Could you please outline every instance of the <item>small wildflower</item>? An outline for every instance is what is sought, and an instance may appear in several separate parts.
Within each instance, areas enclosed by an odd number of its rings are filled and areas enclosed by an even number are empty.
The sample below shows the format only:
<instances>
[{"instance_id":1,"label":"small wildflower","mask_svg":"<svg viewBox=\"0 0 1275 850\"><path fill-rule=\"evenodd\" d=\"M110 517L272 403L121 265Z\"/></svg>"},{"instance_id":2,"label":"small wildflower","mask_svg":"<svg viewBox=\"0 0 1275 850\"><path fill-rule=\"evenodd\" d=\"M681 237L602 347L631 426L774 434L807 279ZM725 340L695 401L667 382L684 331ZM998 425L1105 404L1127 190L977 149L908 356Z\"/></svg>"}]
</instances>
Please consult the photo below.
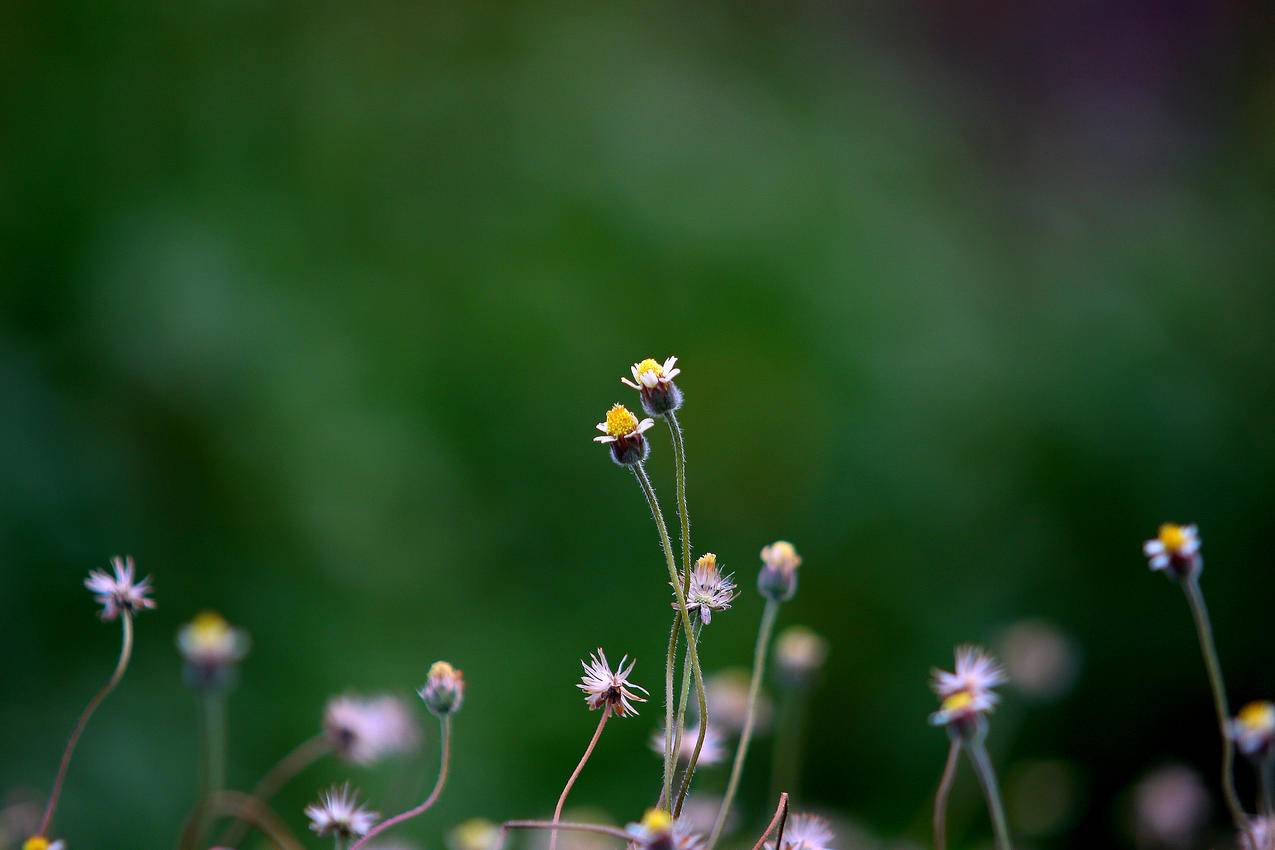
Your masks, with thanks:
<instances>
[{"instance_id":1,"label":"small wildflower","mask_svg":"<svg viewBox=\"0 0 1275 850\"><path fill-rule=\"evenodd\" d=\"M418 692L421 698L431 712L440 717L454 713L462 706L464 692L464 684L462 672L445 661L437 661L430 667L425 685Z\"/></svg>"},{"instance_id":2,"label":"small wildflower","mask_svg":"<svg viewBox=\"0 0 1275 850\"><path fill-rule=\"evenodd\" d=\"M758 577L758 586L761 593L771 600L781 602L790 599L797 589L797 569L803 561L792 544L786 541L777 541L761 550L763 565Z\"/></svg>"},{"instance_id":3,"label":"small wildflower","mask_svg":"<svg viewBox=\"0 0 1275 850\"><path fill-rule=\"evenodd\" d=\"M724 736L710 725L706 730L697 765L703 767L715 765L725 760L727 754ZM678 755L680 761L689 764L699 733L699 726L685 728L682 734L681 745ZM654 731L650 739L650 747L656 753L662 755L664 751L665 731L661 728Z\"/></svg>"},{"instance_id":4,"label":"small wildflower","mask_svg":"<svg viewBox=\"0 0 1275 850\"><path fill-rule=\"evenodd\" d=\"M1228 733L1240 751L1247 756L1258 759L1263 758L1271 753L1272 745L1275 741L1275 705L1268 701L1257 701L1246 704L1228 725Z\"/></svg>"},{"instance_id":5,"label":"small wildflower","mask_svg":"<svg viewBox=\"0 0 1275 850\"><path fill-rule=\"evenodd\" d=\"M338 755L354 764L367 765L387 756L410 751L417 743L419 732L408 706L399 698L388 695L369 697L342 695L328 700L323 719L324 734L329 744Z\"/></svg>"},{"instance_id":6,"label":"small wildflower","mask_svg":"<svg viewBox=\"0 0 1275 850\"><path fill-rule=\"evenodd\" d=\"M1196 524L1182 525L1166 523L1160 526L1156 537L1144 543L1143 550L1149 561L1150 568L1154 571L1168 570L1170 574L1179 579L1196 576L1202 568L1202 558L1199 553L1201 542Z\"/></svg>"},{"instance_id":7,"label":"small wildflower","mask_svg":"<svg viewBox=\"0 0 1275 850\"><path fill-rule=\"evenodd\" d=\"M656 808L648 808L640 822L627 824L626 831L633 839L634 843L640 848L649 848L649 850L669 850L673 845L673 819L667 810Z\"/></svg>"},{"instance_id":8,"label":"small wildflower","mask_svg":"<svg viewBox=\"0 0 1275 850\"><path fill-rule=\"evenodd\" d=\"M795 814L788 819L783 835L781 848L776 848L774 841L765 843L766 850L832 850L830 846L835 837L828 821L822 817L806 814Z\"/></svg>"},{"instance_id":9,"label":"small wildflower","mask_svg":"<svg viewBox=\"0 0 1275 850\"><path fill-rule=\"evenodd\" d=\"M23 844L22 850L65 850L66 846L65 842L61 840L50 842L46 837L40 836L30 836Z\"/></svg>"},{"instance_id":10,"label":"small wildflower","mask_svg":"<svg viewBox=\"0 0 1275 850\"><path fill-rule=\"evenodd\" d=\"M84 584L95 596L95 601L102 606L101 619L111 621L117 618L121 612L133 613L143 609L154 608L157 604L148 595L151 591L149 576L135 582L135 566L131 556L117 556L110 559L114 576L100 570L91 570Z\"/></svg>"},{"instance_id":11,"label":"small wildflower","mask_svg":"<svg viewBox=\"0 0 1275 850\"><path fill-rule=\"evenodd\" d=\"M698 559L692 572L686 599L688 612L692 616L698 616L703 624L710 624L713 612L729 609L733 600L739 595L732 575L723 575L717 564L717 556L713 553L707 553ZM677 609L679 605L674 601L672 608ZM682 580L686 579L683 573Z\"/></svg>"},{"instance_id":12,"label":"small wildflower","mask_svg":"<svg viewBox=\"0 0 1275 850\"><path fill-rule=\"evenodd\" d=\"M653 419L648 418L640 421L629 409L617 402L608 410L605 421L596 426L603 435L594 438L595 442L609 444L614 462L623 465L632 465L644 461L649 451L643 433L654 425Z\"/></svg>"},{"instance_id":13,"label":"small wildflower","mask_svg":"<svg viewBox=\"0 0 1275 850\"><path fill-rule=\"evenodd\" d=\"M778 635L775 646L776 665L781 676L791 684L799 684L808 681L812 674L822 667L826 659L828 651L828 642L811 630L803 626L790 626Z\"/></svg>"},{"instance_id":14,"label":"small wildflower","mask_svg":"<svg viewBox=\"0 0 1275 850\"><path fill-rule=\"evenodd\" d=\"M178 648L186 662L186 675L189 685L198 688L219 688L229 684L233 666L243 659L248 650L250 641L244 631L230 626L225 619L215 612L206 611L199 614L179 630L177 641Z\"/></svg>"},{"instance_id":15,"label":"small wildflower","mask_svg":"<svg viewBox=\"0 0 1275 850\"><path fill-rule=\"evenodd\" d=\"M357 792L353 792L348 783L341 786L333 786L321 794L319 802L306 807L304 812L311 821L310 828L320 836L334 836L346 839L365 835L379 818L379 813L370 811L359 804Z\"/></svg>"},{"instance_id":16,"label":"small wildflower","mask_svg":"<svg viewBox=\"0 0 1275 850\"><path fill-rule=\"evenodd\" d=\"M447 843L449 850L492 850L498 842L500 830L495 824L488 820L481 818L472 818L461 823L451 830L447 837Z\"/></svg>"},{"instance_id":17,"label":"small wildflower","mask_svg":"<svg viewBox=\"0 0 1275 850\"><path fill-rule=\"evenodd\" d=\"M953 727L963 730L966 724L992 711L999 698L991 689L1007 681L1002 667L980 647L962 646L955 651L955 672L951 673L937 669L933 671L931 688L943 699L939 710L930 716L930 724Z\"/></svg>"},{"instance_id":18,"label":"small wildflower","mask_svg":"<svg viewBox=\"0 0 1275 850\"><path fill-rule=\"evenodd\" d=\"M589 662L581 661L585 673L577 686L585 693L586 702L590 710L596 710L608 704L618 717L639 713L631 702L646 702L645 698L638 695L635 691L650 694L646 689L627 680L637 661L629 661L625 655L613 673L603 650L599 648L596 653L591 654Z\"/></svg>"},{"instance_id":19,"label":"small wildflower","mask_svg":"<svg viewBox=\"0 0 1275 850\"><path fill-rule=\"evenodd\" d=\"M1254 817L1248 824L1239 837L1239 843L1241 850L1275 850L1275 817Z\"/></svg>"},{"instance_id":20,"label":"small wildflower","mask_svg":"<svg viewBox=\"0 0 1275 850\"><path fill-rule=\"evenodd\" d=\"M639 392L643 409L651 416L664 416L679 409L683 401L681 391L672 381L681 371L675 367L677 357L671 356L662 363L650 358L641 361L630 367L633 379L621 378L622 383Z\"/></svg>"}]
</instances>

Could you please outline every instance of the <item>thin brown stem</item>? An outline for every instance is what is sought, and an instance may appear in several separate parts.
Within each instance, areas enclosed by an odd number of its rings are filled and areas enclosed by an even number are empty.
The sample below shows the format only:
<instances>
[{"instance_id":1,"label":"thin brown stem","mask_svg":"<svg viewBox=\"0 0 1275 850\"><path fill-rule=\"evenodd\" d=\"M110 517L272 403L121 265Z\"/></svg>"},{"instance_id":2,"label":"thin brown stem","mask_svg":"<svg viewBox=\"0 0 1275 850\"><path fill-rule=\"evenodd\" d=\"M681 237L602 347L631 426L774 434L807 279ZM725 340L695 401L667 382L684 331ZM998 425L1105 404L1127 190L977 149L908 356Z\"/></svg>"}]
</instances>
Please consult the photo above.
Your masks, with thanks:
<instances>
[{"instance_id":1,"label":"thin brown stem","mask_svg":"<svg viewBox=\"0 0 1275 850\"><path fill-rule=\"evenodd\" d=\"M73 752L89 720L98 707L122 679L130 660L133 642L133 625L131 612L125 609L120 615L122 631L121 649L114 671L106 683L90 700L77 720L64 750L46 807L43 813L37 835L48 836L54 814Z\"/></svg>"},{"instance_id":2,"label":"thin brown stem","mask_svg":"<svg viewBox=\"0 0 1275 850\"><path fill-rule=\"evenodd\" d=\"M1223 747L1222 768L1222 785L1224 797L1236 828L1242 830L1247 826L1248 819L1234 786L1234 744L1228 732L1229 714L1228 702L1210 620L1206 604L1198 583L1198 575L1182 581L1182 585L1193 617L1212 692Z\"/></svg>"},{"instance_id":3,"label":"thin brown stem","mask_svg":"<svg viewBox=\"0 0 1275 850\"><path fill-rule=\"evenodd\" d=\"M933 821L933 829L935 850L946 850L946 817L948 801L955 777L960 751L959 739L953 736L951 740L949 750L944 768L935 797Z\"/></svg>"},{"instance_id":4,"label":"thin brown stem","mask_svg":"<svg viewBox=\"0 0 1275 850\"><path fill-rule=\"evenodd\" d=\"M981 736L976 736L967 742L966 749L984 793L993 826L996 850L1012 850L1009 830L994 769Z\"/></svg>"},{"instance_id":5,"label":"thin brown stem","mask_svg":"<svg viewBox=\"0 0 1275 850\"><path fill-rule=\"evenodd\" d=\"M440 716L441 745L440 769L436 783L430 794L420 805L379 823L351 846L348 850L358 850L378 835L395 825L418 816L433 806L441 794L448 775L451 741L451 715Z\"/></svg>"},{"instance_id":6,"label":"thin brown stem","mask_svg":"<svg viewBox=\"0 0 1275 850\"><path fill-rule=\"evenodd\" d=\"M555 807L552 823L559 823L565 802L570 791L596 747L611 712L611 704L605 703L599 722L591 739L582 757L566 783ZM556 850L557 840L557 831L551 833L550 842L550 850Z\"/></svg>"},{"instance_id":7,"label":"thin brown stem","mask_svg":"<svg viewBox=\"0 0 1275 850\"><path fill-rule=\"evenodd\" d=\"M232 791L219 791L202 801L186 819L179 842L179 850L194 850L202 824L225 815L229 815L248 822L261 831L278 850L304 850L303 845L293 836L284 822L264 803L246 794Z\"/></svg>"},{"instance_id":8,"label":"thin brown stem","mask_svg":"<svg viewBox=\"0 0 1275 850\"><path fill-rule=\"evenodd\" d=\"M782 839L789 808L789 795L785 792L780 792L778 805L774 815L766 829L754 845L753 850L762 850L767 839L773 831L778 830L775 843L776 850L782 850Z\"/></svg>"},{"instance_id":9,"label":"thin brown stem","mask_svg":"<svg viewBox=\"0 0 1275 850\"><path fill-rule=\"evenodd\" d=\"M281 759L261 778L251 792L251 797L262 804L272 799L291 779L331 750L331 746L326 736L320 734L304 741ZM246 821L236 819L223 833L218 843L231 848L243 840L249 828Z\"/></svg>"}]
</instances>

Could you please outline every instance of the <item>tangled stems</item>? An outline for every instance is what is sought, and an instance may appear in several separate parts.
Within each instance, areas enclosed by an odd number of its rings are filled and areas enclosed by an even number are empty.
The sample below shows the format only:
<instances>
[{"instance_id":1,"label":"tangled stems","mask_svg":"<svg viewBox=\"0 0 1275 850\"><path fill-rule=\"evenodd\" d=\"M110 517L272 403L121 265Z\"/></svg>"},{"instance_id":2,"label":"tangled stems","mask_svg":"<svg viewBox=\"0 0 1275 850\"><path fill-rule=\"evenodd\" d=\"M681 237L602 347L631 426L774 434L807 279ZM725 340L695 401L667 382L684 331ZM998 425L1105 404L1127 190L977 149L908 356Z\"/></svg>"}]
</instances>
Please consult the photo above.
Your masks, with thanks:
<instances>
[{"instance_id":1,"label":"tangled stems","mask_svg":"<svg viewBox=\"0 0 1275 850\"><path fill-rule=\"evenodd\" d=\"M122 630L121 649L115 669L106 683L90 700L77 720L63 753L50 795L41 819L37 835L48 836L52 820L73 752L90 718L105 698L118 684L122 678L130 661L133 641L133 630L132 613L126 609L120 615Z\"/></svg>"},{"instance_id":2,"label":"tangled stems","mask_svg":"<svg viewBox=\"0 0 1275 850\"><path fill-rule=\"evenodd\" d=\"M1235 789L1233 773L1234 745L1228 731L1229 708L1209 616L1202 592L1199 587L1197 574L1183 580L1182 584L1194 621L1212 692L1223 745L1222 772L1222 786L1227 805L1237 829L1243 830L1249 822Z\"/></svg>"},{"instance_id":3,"label":"tangled stems","mask_svg":"<svg viewBox=\"0 0 1275 850\"><path fill-rule=\"evenodd\" d=\"M935 850L946 850L946 816L947 804L955 776L960 750L959 738L952 736L948 754L945 765L935 797L933 825L934 842Z\"/></svg>"},{"instance_id":4,"label":"tangled stems","mask_svg":"<svg viewBox=\"0 0 1275 850\"><path fill-rule=\"evenodd\" d=\"M351 846L348 850L358 850L378 835L393 826L420 815L432 807L440 796L448 775L451 741L451 718L449 714L445 714L440 717L441 743L440 769L436 783L430 794L420 805L379 823Z\"/></svg>"},{"instance_id":5,"label":"tangled stems","mask_svg":"<svg viewBox=\"0 0 1275 850\"><path fill-rule=\"evenodd\" d=\"M761 618L754 654L752 675L749 688L745 718L726 791L723 797L713 828L707 843L708 850L712 850L721 834L739 784L754 725L756 704L764 671L766 657L772 631L778 612L780 603L773 599L768 599Z\"/></svg>"},{"instance_id":6,"label":"tangled stems","mask_svg":"<svg viewBox=\"0 0 1275 850\"><path fill-rule=\"evenodd\" d=\"M569 778L557 802L554 812L552 823L556 824L560 821L561 813L567 797L569 793L595 748L599 740L610 714L611 708L610 703L605 703L597 727L581 759ZM556 850L558 832L553 831L550 838L550 850Z\"/></svg>"},{"instance_id":7,"label":"tangled stems","mask_svg":"<svg viewBox=\"0 0 1275 850\"><path fill-rule=\"evenodd\" d=\"M663 771L661 792L658 806L667 806L672 794L672 782L674 773L676 756L674 738L674 710L673 706L674 678L679 633L680 615L675 612L670 632L666 659L665 682L665 725ZM677 733L680 739L680 729Z\"/></svg>"},{"instance_id":8,"label":"tangled stems","mask_svg":"<svg viewBox=\"0 0 1275 850\"><path fill-rule=\"evenodd\" d=\"M994 770L984 744L982 735L978 734L971 737L966 744L966 748L985 796L993 826L997 850L1012 850L1007 823Z\"/></svg>"},{"instance_id":9,"label":"tangled stems","mask_svg":"<svg viewBox=\"0 0 1275 850\"><path fill-rule=\"evenodd\" d=\"M633 472L647 500L659 533L669 575L669 579L677 596L679 617L681 621L696 687L700 720L701 733L687 770L688 778L693 769L701 748L708 719L702 674L687 606L686 595L679 577L666 524L653 488L643 464L639 462L632 465ZM666 765L665 786L667 792L664 796L667 801L672 799L672 778L670 766ZM671 754L671 735L666 735L666 744ZM672 680L671 675L665 678L671 688ZM671 695L666 694L666 698L671 700Z\"/></svg>"},{"instance_id":10,"label":"tangled stems","mask_svg":"<svg viewBox=\"0 0 1275 850\"><path fill-rule=\"evenodd\" d=\"M326 737L322 735L316 735L302 743L286 755L265 774L251 792L251 798L258 803L265 803L274 797L283 786L304 769L329 752L331 747ZM218 843L231 848L239 843L247 832L246 821L237 817L235 822L226 829Z\"/></svg>"},{"instance_id":11,"label":"tangled stems","mask_svg":"<svg viewBox=\"0 0 1275 850\"><path fill-rule=\"evenodd\" d=\"M197 807L186 820L179 843L180 850L192 850L197 844L201 823L228 814L259 829L278 850L304 850L303 845L290 833L282 819L260 800L248 795L231 791L219 791L212 794Z\"/></svg>"}]
</instances>

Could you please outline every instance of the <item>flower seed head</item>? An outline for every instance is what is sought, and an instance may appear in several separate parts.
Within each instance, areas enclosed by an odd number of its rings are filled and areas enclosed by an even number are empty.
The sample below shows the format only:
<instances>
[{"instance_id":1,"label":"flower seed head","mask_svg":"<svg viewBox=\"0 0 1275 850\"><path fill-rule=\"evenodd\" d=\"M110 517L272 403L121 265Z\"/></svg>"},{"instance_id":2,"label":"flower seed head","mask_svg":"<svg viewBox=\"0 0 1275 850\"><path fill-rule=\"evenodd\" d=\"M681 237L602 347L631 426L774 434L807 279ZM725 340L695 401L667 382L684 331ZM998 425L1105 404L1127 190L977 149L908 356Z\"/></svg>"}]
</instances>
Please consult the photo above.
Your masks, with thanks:
<instances>
[{"instance_id":1,"label":"flower seed head","mask_svg":"<svg viewBox=\"0 0 1275 850\"><path fill-rule=\"evenodd\" d=\"M352 791L347 783L341 786L333 786L321 794L318 803L307 806L304 811L311 822L310 828L320 836L334 836L344 839L348 839L365 835L379 818L379 813L373 812L360 805L357 792Z\"/></svg>"},{"instance_id":2,"label":"flower seed head","mask_svg":"<svg viewBox=\"0 0 1275 850\"><path fill-rule=\"evenodd\" d=\"M1202 543L1195 524L1181 525L1166 523L1161 525L1155 538L1145 541L1143 550L1148 559L1150 568L1154 571L1166 571L1170 576L1180 580L1197 576L1202 568L1202 558L1199 552Z\"/></svg>"},{"instance_id":3,"label":"flower seed head","mask_svg":"<svg viewBox=\"0 0 1275 850\"><path fill-rule=\"evenodd\" d=\"M637 662L624 656L614 673L611 668L603 650L600 648L581 664L585 671L578 686L585 694L586 703L591 711L608 705L615 714L620 717L638 713L633 703L646 701L645 697L639 696L637 692L648 694L646 689L627 680Z\"/></svg>"},{"instance_id":4,"label":"flower seed head","mask_svg":"<svg viewBox=\"0 0 1275 850\"><path fill-rule=\"evenodd\" d=\"M369 697L347 694L330 699L325 709L323 721L324 735L332 749L343 759L356 764L369 765L385 757L407 752L414 748L419 738L419 732L409 707L398 697L387 695Z\"/></svg>"},{"instance_id":5,"label":"flower seed head","mask_svg":"<svg viewBox=\"0 0 1275 850\"><path fill-rule=\"evenodd\" d=\"M1272 743L1275 743L1275 705L1268 701L1249 702L1228 725L1228 733L1240 751L1251 758L1260 760L1270 755L1272 751Z\"/></svg>"},{"instance_id":6,"label":"flower seed head","mask_svg":"<svg viewBox=\"0 0 1275 850\"><path fill-rule=\"evenodd\" d=\"M595 437L593 441L609 445L615 462L622 465L631 465L644 461L649 453L649 447L642 434L654 425L653 419L648 418L640 421L629 409L617 402L607 412L605 421L597 424L597 429L602 432L602 436Z\"/></svg>"},{"instance_id":7,"label":"flower seed head","mask_svg":"<svg viewBox=\"0 0 1275 850\"><path fill-rule=\"evenodd\" d=\"M680 373L680 369L675 367L677 357L671 356L662 363L650 358L640 361L631 367L633 381L621 377L622 383L639 392L644 411L649 415L655 417L662 417L680 408L683 400L681 391L672 380Z\"/></svg>"},{"instance_id":8,"label":"flower seed head","mask_svg":"<svg viewBox=\"0 0 1275 850\"><path fill-rule=\"evenodd\" d=\"M115 556L111 560L113 575L100 570L91 570L84 584L95 596L95 601L102 606L101 619L111 621L117 618L121 612L134 613L140 610L157 607L155 601L147 596L151 591L150 576L135 582L135 566L131 556Z\"/></svg>"},{"instance_id":9,"label":"flower seed head","mask_svg":"<svg viewBox=\"0 0 1275 850\"><path fill-rule=\"evenodd\" d=\"M827 819L807 814L794 814L788 819L782 840L782 848L777 849L773 841L765 843L766 850L832 850L830 845L834 840L834 834Z\"/></svg>"},{"instance_id":10,"label":"flower seed head","mask_svg":"<svg viewBox=\"0 0 1275 850\"><path fill-rule=\"evenodd\" d=\"M709 624L714 612L729 609L733 600L739 595L732 575L723 575L718 567L716 555L712 553L707 553L698 559L692 573L686 598L688 613L692 616L698 616L703 624ZM676 610L678 606L676 601L671 605ZM684 573L679 580L685 581Z\"/></svg>"},{"instance_id":11,"label":"flower seed head","mask_svg":"<svg viewBox=\"0 0 1275 850\"><path fill-rule=\"evenodd\" d=\"M462 672L445 661L436 661L430 668L425 685L419 691L419 695L431 712L440 717L455 713L462 705L464 694L464 682Z\"/></svg>"},{"instance_id":12,"label":"flower seed head","mask_svg":"<svg viewBox=\"0 0 1275 850\"><path fill-rule=\"evenodd\" d=\"M972 731L984 715L993 710L1000 697L991 689L1007 681L1004 670L992 656L980 648L972 646L962 646L955 650L955 672L932 670L932 688L942 700L939 710L930 716L930 723L964 733Z\"/></svg>"},{"instance_id":13,"label":"flower seed head","mask_svg":"<svg viewBox=\"0 0 1275 850\"><path fill-rule=\"evenodd\" d=\"M760 553L763 565L758 577L758 587L763 596L778 602L786 601L794 595L797 587L797 569L803 561L791 543L781 540L763 548Z\"/></svg>"}]
</instances>

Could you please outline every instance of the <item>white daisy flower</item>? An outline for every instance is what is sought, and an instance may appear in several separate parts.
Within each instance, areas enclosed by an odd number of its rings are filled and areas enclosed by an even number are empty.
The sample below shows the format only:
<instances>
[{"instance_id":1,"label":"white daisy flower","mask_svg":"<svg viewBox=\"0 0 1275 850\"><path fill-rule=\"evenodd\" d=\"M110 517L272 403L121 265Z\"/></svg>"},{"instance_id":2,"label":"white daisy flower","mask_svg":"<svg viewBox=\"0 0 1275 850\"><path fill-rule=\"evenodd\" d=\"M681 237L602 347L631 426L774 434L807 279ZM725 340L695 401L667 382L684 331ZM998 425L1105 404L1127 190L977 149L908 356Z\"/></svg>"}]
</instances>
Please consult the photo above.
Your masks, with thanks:
<instances>
[{"instance_id":1,"label":"white daisy flower","mask_svg":"<svg viewBox=\"0 0 1275 850\"><path fill-rule=\"evenodd\" d=\"M955 650L955 672L933 669L931 686L937 695L943 698L939 711L930 716L930 722L934 725L947 725L985 714L993 710L999 698L991 688L1005 683L1007 679L1003 669L993 657L981 648L972 646L961 646Z\"/></svg>"},{"instance_id":2,"label":"white daisy flower","mask_svg":"<svg viewBox=\"0 0 1275 850\"><path fill-rule=\"evenodd\" d=\"M646 689L628 680L636 661L629 661L626 669L627 656L623 657L615 672L612 672L604 652L600 647L590 658L589 662L581 661L585 673L577 687L584 691L587 705L592 711L610 705L615 714L621 718L629 714L637 715L637 710L631 703L647 701L644 697L638 695L635 691L650 694Z\"/></svg>"},{"instance_id":3,"label":"white daisy flower","mask_svg":"<svg viewBox=\"0 0 1275 850\"><path fill-rule=\"evenodd\" d=\"M1250 757L1260 757L1268 754L1275 739L1275 705L1268 701L1256 701L1246 704L1228 724L1228 734L1235 742L1241 752Z\"/></svg>"},{"instance_id":4,"label":"white daisy flower","mask_svg":"<svg viewBox=\"0 0 1275 850\"><path fill-rule=\"evenodd\" d=\"M674 827L672 817L666 810L657 808L648 808L640 822L627 824L625 831L629 834L636 846L640 848L663 848L670 847L673 839Z\"/></svg>"},{"instance_id":5,"label":"white daisy flower","mask_svg":"<svg viewBox=\"0 0 1275 850\"><path fill-rule=\"evenodd\" d=\"M418 727L409 708L401 699L388 695L365 697L354 695L342 695L329 700L324 713L323 725L325 736L335 752L344 759L357 764L368 765L384 757L409 751L415 747L419 737Z\"/></svg>"},{"instance_id":6,"label":"white daisy flower","mask_svg":"<svg viewBox=\"0 0 1275 850\"><path fill-rule=\"evenodd\" d=\"M379 818L379 813L370 811L359 804L357 793L352 791L348 783L341 786L333 786L321 794L319 802L306 807L304 811L311 822L310 828L320 836L336 836L346 839L365 835Z\"/></svg>"},{"instance_id":7,"label":"white daisy flower","mask_svg":"<svg viewBox=\"0 0 1275 850\"><path fill-rule=\"evenodd\" d=\"M680 369L675 367L678 357L670 356L661 364L652 358L648 358L632 365L631 370L633 381L621 377L622 382L634 390L653 389L660 385L669 383L680 374Z\"/></svg>"},{"instance_id":8,"label":"white daisy flower","mask_svg":"<svg viewBox=\"0 0 1275 850\"><path fill-rule=\"evenodd\" d=\"M248 651L250 642L246 633L241 629L232 627L220 614L210 611L205 611L196 615L194 619L182 627L178 633L177 644L184 659L191 664L203 667L218 667L236 663L244 658Z\"/></svg>"},{"instance_id":9,"label":"white daisy flower","mask_svg":"<svg viewBox=\"0 0 1275 850\"><path fill-rule=\"evenodd\" d=\"M832 850L831 845L835 837L828 821L822 817L806 814L795 814L788 818L782 838L782 847L778 850ZM775 842L771 841L765 844L766 850L777 850Z\"/></svg>"},{"instance_id":10,"label":"white daisy flower","mask_svg":"<svg viewBox=\"0 0 1275 850\"><path fill-rule=\"evenodd\" d=\"M711 622L713 612L729 609L733 600L739 595L732 575L723 575L717 564L717 556L712 553L707 553L698 559L692 572L686 599L688 612L692 616L698 616L703 624ZM678 605L675 601L671 606L676 610Z\"/></svg>"},{"instance_id":11,"label":"white daisy flower","mask_svg":"<svg viewBox=\"0 0 1275 850\"><path fill-rule=\"evenodd\" d=\"M65 841L60 839L51 842L46 838L42 836L31 836L22 845L23 850L66 850L66 845Z\"/></svg>"},{"instance_id":12,"label":"white daisy flower","mask_svg":"<svg viewBox=\"0 0 1275 850\"><path fill-rule=\"evenodd\" d=\"M103 607L100 617L106 621L114 620L123 612L132 613L143 609L154 608L157 604L147 596L151 591L150 576L135 582L135 566L131 556L116 556L111 559L113 575L100 570L91 570L84 584L95 596L95 601Z\"/></svg>"},{"instance_id":13,"label":"white daisy flower","mask_svg":"<svg viewBox=\"0 0 1275 850\"><path fill-rule=\"evenodd\" d=\"M1179 578L1194 575L1202 566L1202 559L1199 553L1201 542L1196 524L1182 525L1167 523L1160 526L1156 537L1143 543L1143 551L1148 559L1150 568L1154 571L1169 570Z\"/></svg>"}]
</instances>

